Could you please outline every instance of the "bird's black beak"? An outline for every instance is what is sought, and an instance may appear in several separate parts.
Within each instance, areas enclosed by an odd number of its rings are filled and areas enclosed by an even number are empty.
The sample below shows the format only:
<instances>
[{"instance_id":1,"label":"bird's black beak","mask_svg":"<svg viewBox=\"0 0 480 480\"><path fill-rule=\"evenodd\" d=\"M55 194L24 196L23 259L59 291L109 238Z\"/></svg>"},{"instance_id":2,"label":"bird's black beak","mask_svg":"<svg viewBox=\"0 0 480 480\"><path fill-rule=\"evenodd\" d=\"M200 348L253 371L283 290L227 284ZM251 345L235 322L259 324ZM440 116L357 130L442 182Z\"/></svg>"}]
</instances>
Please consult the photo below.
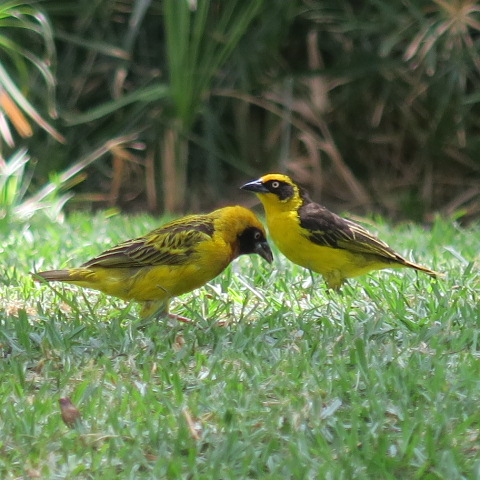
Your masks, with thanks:
<instances>
[{"instance_id":1,"label":"bird's black beak","mask_svg":"<svg viewBox=\"0 0 480 480\"><path fill-rule=\"evenodd\" d=\"M269 263L272 263L273 259L273 254L267 241L263 241L265 242L259 242L255 244L254 251L256 253L259 255Z\"/></svg>"},{"instance_id":2,"label":"bird's black beak","mask_svg":"<svg viewBox=\"0 0 480 480\"><path fill-rule=\"evenodd\" d=\"M247 183L240 187L240 189L251 191L255 193L270 193L270 191L266 188L261 179L257 179L259 180L252 181Z\"/></svg>"}]
</instances>

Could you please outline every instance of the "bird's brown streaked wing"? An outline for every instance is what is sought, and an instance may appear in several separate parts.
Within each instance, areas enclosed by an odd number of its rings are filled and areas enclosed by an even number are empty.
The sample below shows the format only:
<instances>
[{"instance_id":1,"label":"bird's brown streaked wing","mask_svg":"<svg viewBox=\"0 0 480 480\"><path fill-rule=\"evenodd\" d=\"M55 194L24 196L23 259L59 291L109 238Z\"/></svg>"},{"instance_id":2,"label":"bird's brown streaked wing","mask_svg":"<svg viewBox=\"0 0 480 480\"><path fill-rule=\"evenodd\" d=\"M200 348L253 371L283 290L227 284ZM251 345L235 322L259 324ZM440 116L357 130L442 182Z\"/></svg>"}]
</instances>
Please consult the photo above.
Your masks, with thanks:
<instances>
[{"instance_id":1,"label":"bird's brown streaked wing","mask_svg":"<svg viewBox=\"0 0 480 480\"><path fill-rule=\"evenodd\" d=\"M148 266L171 265L181 265L187 262L195 251L195 247L201 242L212 238L214 231L213 219L207 216L186 217L178 221L171 222L155 230L143 237L127 241L106 251L82 265L84 267L125 268L135 268Z\"/></svg>"},{"instance_id":2,"label":"bird's brown streaked wing","mask_svg":"<svg viewBox=\"0 0 480 480\"><path fill-rule=\"evenodd\" d=\"M399 257L388 245L371 234L365 229L359 225L351 221L342 218L316 203L309 203L303 205L299 210L300 226L309 232L306 235L312 242L318 245L347 250L358 253L378 255L391 260L396 261Z\"/></svg>"},{"instance_id":3,"label":"bird's brown streaked wing","mask_svg":"<svg viewBox=\"0 0 480 480\"><path fill-rule=\"evenodd\" d=\"M378 255L386 259L390 259L396 262L402 258L384 242L359 225L348 220L345 220L350 227L350 229L354 238L354 241L347 244L344 240L339 241L339 245L343 248L346 248L358 253L362 253Z\"/></svg>"}]
</instances>

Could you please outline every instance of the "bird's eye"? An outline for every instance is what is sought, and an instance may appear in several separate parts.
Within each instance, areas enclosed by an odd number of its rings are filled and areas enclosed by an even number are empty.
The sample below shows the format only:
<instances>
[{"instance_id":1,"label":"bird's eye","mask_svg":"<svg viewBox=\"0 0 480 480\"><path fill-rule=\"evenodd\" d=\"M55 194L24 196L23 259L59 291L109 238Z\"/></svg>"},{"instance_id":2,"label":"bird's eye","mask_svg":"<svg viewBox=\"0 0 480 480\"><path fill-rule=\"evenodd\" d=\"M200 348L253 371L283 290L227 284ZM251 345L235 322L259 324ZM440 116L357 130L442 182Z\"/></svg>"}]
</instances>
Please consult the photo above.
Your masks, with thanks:
<instances>
[{"instance_id":1,"label":"bird's eye","mask_svg":"<svg viewBox=\"0 0 480 480\"><path fill-rule=\"evenodd\" d=\"M273 181L271 184L272 188L276 189L279 188L280 184L281 183L277 181Z\"/></svg>"},{"instance_id":2,"label":"bird's eye","mask_svg":"<svg viewBox=\"0 0 480 480\"><path fill-rule=\"evenodd\" d=\"M254 238L256 240L260 240L262 236L262 234L261 233L257 231L256 233L255 231Z\"/></svg>"}]
</instances>

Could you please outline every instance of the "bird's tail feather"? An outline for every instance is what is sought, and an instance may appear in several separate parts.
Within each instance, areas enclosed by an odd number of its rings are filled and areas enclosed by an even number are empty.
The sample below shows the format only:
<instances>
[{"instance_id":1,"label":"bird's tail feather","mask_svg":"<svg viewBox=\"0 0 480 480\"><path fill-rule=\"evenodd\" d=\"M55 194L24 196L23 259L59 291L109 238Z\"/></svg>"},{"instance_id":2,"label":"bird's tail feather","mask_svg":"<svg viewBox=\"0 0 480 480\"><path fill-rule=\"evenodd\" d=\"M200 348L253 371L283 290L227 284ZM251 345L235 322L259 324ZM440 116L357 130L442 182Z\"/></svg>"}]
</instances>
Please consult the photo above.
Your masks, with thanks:
<instances>
[{"instance_id":1,"label":"bird's tail feather","mask_svg":"<svg viewBox=\"0 0 480 480\"><path fill-rule=\"evenodd\" d=\"M434 278L439 278L444 277L444 274L434 271L428 268L406 260L405 261L404 265L415 269L419 271L425 272L425 273Z\"/></svg>"},{"instance_id":2,"label":"bird's tail feather","mask_svg":"<svg viewBox=\"0 0 480 480\"><path fill-rule=\"evenodd\" d=\"M49 282L52 281L69 281L82 280L81 276L77 278L70 270L62 269L64 270L53 270L34 273L34 277L40 277L44 280Z\"/></svg>"}]
</instances>

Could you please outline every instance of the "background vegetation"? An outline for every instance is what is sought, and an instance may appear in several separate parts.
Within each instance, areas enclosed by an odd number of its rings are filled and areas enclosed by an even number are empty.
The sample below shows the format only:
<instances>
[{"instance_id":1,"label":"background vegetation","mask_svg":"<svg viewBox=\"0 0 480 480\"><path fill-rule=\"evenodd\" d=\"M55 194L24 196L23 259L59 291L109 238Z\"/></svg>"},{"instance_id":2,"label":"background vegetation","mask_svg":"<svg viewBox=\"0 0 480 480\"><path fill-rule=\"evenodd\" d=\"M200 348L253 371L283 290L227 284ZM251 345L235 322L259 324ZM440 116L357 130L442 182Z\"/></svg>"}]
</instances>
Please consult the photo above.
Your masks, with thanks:
<instances>
[{"instance_id":1,"label":"background vegetation","mask_svg":"<svg viewBox=\"0 0 480 480\"><path fill-rule=\"evenodd\" d=\"M480 6L474 0L408 0L404 2L305 0L200 1L156 0L41 0L33 3L10 0L0 6L0 112L1 152L5 160L26 147L32 158L24 169L34 176L27 190L31 192L52 181L52 172L71 173L59 178L65 189L75 186L76 200L90 205L168 211L202 210L238 199L237 184L266 171L287 170L311 189L315 196L334 208L388 213L392 218L409 217L424 221L435 211L471 218L479 214L480 142L479 131L480 35Z\"/></svg>"}]
</instances>

